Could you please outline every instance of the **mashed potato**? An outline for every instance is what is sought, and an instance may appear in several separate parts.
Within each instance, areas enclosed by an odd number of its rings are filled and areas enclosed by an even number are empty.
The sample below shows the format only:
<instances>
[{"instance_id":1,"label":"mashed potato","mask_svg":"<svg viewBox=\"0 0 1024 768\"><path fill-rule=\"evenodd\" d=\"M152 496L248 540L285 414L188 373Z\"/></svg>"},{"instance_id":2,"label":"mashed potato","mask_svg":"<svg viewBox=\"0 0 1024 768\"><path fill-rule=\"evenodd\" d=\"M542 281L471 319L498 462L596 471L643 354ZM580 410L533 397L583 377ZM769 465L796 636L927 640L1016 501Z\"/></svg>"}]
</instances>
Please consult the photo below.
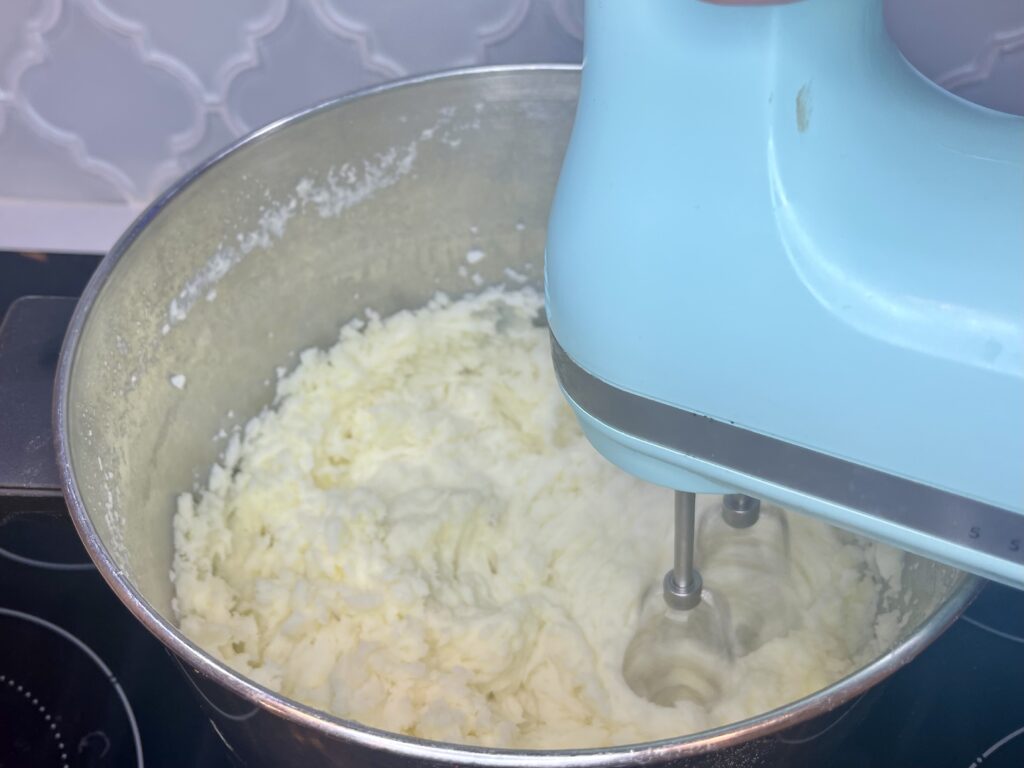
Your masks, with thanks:
<instances>
[{"instance_id":1,"label":"mashed potato","mask_svg":"<svg viewBox=\"0 0 1024 768\"><path fill-rule=\"evenodd\" d=\"M831 683L892 642L894 622L883 637L874 629L886 584L878 565L897 556L879 545L857 542L814 520L778 512L732 537L715 526L714 498L700 499L701 534L697 556L706 584L728 600L738 633L738 659L709 671L722 694L707 705L658 706L634 694L623 678L623 656L645 613L657 609L661 577L670 565L672 494L625 474L598 455L583 436L554 381L547 331L534 323L543 301L534 291L492 291L454 302L440 296L422 310L349 324L332 350L306 350L296 371L280 381L274 407L251 421L197 497L182 495L175 520L175 607L184 633L224 662L270 688L335 715L394 732L458 743L524 748L582 748L653 740L705 729L773 708ZM749 552L788 546L792 558L751 557Z\"/></svg>"}]
</instances>

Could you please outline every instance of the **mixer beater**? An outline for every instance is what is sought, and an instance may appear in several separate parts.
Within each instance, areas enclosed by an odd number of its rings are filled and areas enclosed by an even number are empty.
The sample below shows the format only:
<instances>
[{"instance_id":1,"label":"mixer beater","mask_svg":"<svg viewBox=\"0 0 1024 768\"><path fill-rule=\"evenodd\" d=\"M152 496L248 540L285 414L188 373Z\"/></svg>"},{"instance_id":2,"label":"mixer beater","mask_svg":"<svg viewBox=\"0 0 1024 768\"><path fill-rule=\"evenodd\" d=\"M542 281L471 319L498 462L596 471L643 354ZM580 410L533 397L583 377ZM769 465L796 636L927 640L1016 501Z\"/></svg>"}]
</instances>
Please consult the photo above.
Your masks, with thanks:
<instances>
[{"instance_id":1,"label":"mixer beater","mask_svg":"<svg viewBox=\"0 0 1024 768\"><path fill-rule=\"evenodd\" d=\"M700 603L703 584L702 578L694 563L694 551L696 532L696 493L676 491L675 495L674 514L674 549L673 568L665 574L663 582L663 597L668 608L681 611L690 610Z\"/></svg>"},{"instance_id":2,"label":"mixer beater","mask_svg":"<svg viewBox=\"0 0 1024 768\"><path fill-rule=\"evenodd\" d=\"M677 610L688 610L700 603L703 581L694 564L694 550L697 537L696 518L696 493L676 491L675 496L674 546L673 568L664 576L663 593L665 602L669 608ZM759 521L761 503L759 499L742 494L725 494L722 500L721 520L732 529L741 530L749 528ZM784 547L788 550L788 537L783 537Z\"/></svg>"},{"instance_id":3,"label":"mixer beater","mask_svg":"<svg viewBox=\"0 0 1024 768\"><path fill-rule=\"evenodd\" d=\"M695 566L695 545L699 538L707 544L719 542L719 537L731 533L736 537L717 552L726 570L738 564L783 577L788 568L789 530L782 511L770 506L766 513L772 519L779 541L770 530L759 535L745 535L762 517L760 500L741 494L724 494L719 516L705 516L697 527L695 493L676 491L674 502L673 566L663 577L661 596L654 595L645 603L639 629L626 651L623 668L624 679L637 694L664 707L685 702L708 706L721 694L721 674L738 652L749 653L765 622L746 606L735 625L730 607L721 594L704 586L702 576ZM779 592L782 584L774 578L767 588ZM756 601L774 607L774 601L757 596ZM714 530L720 520L727 531Z\"/></svg>"}]
</instances>

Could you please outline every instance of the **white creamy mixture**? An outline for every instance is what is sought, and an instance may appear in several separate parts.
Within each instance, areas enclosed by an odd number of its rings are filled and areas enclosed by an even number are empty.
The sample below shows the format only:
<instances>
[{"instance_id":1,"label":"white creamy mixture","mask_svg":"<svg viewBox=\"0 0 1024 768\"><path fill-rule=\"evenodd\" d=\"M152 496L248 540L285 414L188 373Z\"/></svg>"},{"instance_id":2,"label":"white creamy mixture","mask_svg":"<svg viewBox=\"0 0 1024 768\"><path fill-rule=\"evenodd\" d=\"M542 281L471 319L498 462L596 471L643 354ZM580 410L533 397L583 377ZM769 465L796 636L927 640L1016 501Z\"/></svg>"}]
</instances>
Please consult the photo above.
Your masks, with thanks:
<instances>
[{"instance_id":1,"label":"white creamy mixture","mask_svg":"<svg viewBox=\"0 0 1024 768\"><path fill-rule=\"evenodd\" d=\"M539 294L491 291L455 302L439 297L423 310L348 325L330 351L307 350L295 372L280 381L274 407L251 421L197 499L181 496L175 521L175 607L186 635L240 672L299 701L371 726L430 739L503 747L578 748L646 741L700 730L762 712L826 686L889 645L897 629L891 615L876 622L888 579L899 579L898 553L878 545L857 543L821 523L796 515L788 516L791 563L780 560L780 518L772 513L747 532L722 531L704 498L698 560L706 584L722 592L731 605L741 657L708 671L723 694L709 706L660 707L634 694L622 676L624 653L644 612L657 609L661 577L669 566L672 493L644 483L608 464L586 441L554 381L547 332L532 322L543 305Z\"/></svg>"}]
</instances>

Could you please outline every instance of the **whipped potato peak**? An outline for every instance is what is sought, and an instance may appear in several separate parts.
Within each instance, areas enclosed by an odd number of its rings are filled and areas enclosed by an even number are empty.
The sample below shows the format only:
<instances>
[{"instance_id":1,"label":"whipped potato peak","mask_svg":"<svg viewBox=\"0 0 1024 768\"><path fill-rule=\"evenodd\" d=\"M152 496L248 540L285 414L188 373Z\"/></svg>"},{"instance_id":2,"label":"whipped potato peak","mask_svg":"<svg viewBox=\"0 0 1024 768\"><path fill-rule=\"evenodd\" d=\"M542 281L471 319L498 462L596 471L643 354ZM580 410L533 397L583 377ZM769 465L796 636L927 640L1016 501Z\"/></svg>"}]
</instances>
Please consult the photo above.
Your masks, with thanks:
<instances>
[{"instance_id":1,"label":"whipped potato peak","mask_svg":"<svg viewBox=\"0 0 1024 768\"><path fill-rule=\"evenodd\" d=\"M788 514L788 566L772 576L772 601L757 599L765 578L741 553L772 546L777 527L758 525L734 539L707 522L696 552L705 583L729 602L733 621L743 630L742 653L732 665L709 671L722 694L711 706L660 707L634 694L622 676L623 656L645 613L652 610L671 557L672 493L645 483L609 464L588 444L554 381L547 330L534 323L544 304L539 293L491 289L456 301L439 295L423 309L349 323L331 350L306 350L297 369L279 381L275 403L234 439L201 493L181 495L175 517L174 605L182 630L204 649L263 685L340 717L398 733L447 742L514 748L586 748L648 741L698 731L760 713L825 687L890 646L899 622L875 620L899 568L883 546L854 540L817 521ZM716 513L713 498L701 498L697 514L709 522Z\"/></svg>"}]
</instances>

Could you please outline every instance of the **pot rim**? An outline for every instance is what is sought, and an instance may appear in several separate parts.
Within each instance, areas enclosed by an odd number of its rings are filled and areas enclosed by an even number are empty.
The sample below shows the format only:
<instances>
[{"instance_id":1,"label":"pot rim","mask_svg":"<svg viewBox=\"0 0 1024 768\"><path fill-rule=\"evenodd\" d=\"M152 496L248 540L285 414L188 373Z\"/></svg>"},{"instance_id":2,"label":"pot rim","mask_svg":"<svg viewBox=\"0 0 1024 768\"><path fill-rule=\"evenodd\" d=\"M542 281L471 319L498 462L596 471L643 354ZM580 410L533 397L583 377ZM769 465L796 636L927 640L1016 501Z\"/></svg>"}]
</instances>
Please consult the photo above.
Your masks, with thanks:
<instances>
[{"instance_id":1,"label":"pot rim","mask_svg":"<svg viewBox=\"0 0 1024 768\"><path fill-rule=\"evenodd\" d=\"M985 582L978 577L962 573L949 598L898 646L826 688L775 709L738 722L684 736L650 742L593 749L525 750L485 748L407 737L334 716L291 699L251 681L194 644L170 621L163 618L144 598L114 561L100 538L83 501L73 468L69 438L69 387L82 333L91 311L118 262L148 226L174 198L227 157L271 134L357 99L434 81L508 73L579 73L579 65L533 64L461 68L396 80L328 100L272 122L240 138L179 178L142 211L103 259L85 289L73 315L60 354L54 392L53 417L58 468L65 499L78 534L104 580L131 613L185 665L265 711L337 740L408 758L464 765L495 766L546 766L562 768L587 768L686 758L763 737L825 713L861 694L913 659L956 620L977 595Z\"/></svg>"}]
</instances>

